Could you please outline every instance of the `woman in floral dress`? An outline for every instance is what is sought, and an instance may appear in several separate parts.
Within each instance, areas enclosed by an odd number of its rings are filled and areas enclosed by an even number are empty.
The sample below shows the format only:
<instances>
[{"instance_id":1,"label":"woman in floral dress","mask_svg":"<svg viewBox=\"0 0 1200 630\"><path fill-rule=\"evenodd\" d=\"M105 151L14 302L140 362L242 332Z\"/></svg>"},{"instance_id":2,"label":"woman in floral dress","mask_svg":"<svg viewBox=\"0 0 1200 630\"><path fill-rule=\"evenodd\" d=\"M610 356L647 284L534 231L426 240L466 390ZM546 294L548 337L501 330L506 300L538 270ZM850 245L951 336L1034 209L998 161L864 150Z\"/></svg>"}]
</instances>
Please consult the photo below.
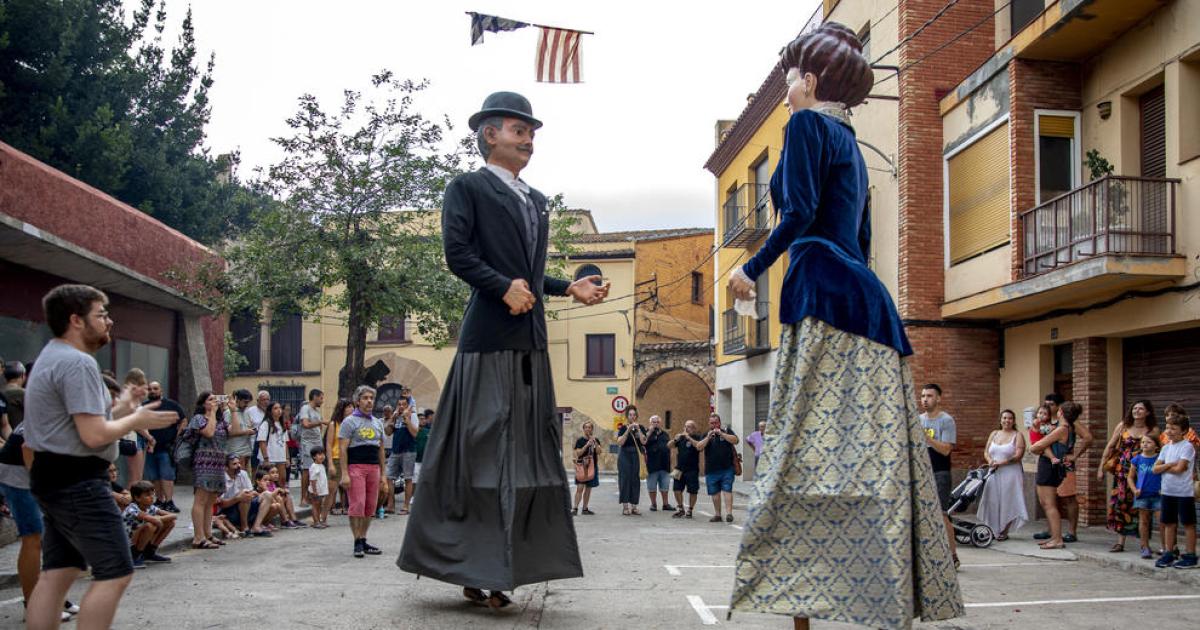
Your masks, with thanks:
<instances>
[{"instance_id":1,"label":"woman in floral dress","mask_svg":"<svg viewBox=\"0 0 1200 630\"><path fill-rule=\"evenodd\" d=\"M1114 431L1105 448L1101 458L1102 463L1115 456L1116 463L1112 476L1107 516L1107 529L1119 535L1118 541L1110 548L1110 552L1123 552L1127 536L1138 534L1137 510L1133 507L1134 497L1127 480L1131 467L1131 459L1140 452L1140 439L1146 435L1157 438L1159 432L1152 404L1149 400L1139 400L1132 404L1123 421ZM1097 479L1103 481L1106 470L1101 466L1097 473Z\"/></svg>"}]
</instances>

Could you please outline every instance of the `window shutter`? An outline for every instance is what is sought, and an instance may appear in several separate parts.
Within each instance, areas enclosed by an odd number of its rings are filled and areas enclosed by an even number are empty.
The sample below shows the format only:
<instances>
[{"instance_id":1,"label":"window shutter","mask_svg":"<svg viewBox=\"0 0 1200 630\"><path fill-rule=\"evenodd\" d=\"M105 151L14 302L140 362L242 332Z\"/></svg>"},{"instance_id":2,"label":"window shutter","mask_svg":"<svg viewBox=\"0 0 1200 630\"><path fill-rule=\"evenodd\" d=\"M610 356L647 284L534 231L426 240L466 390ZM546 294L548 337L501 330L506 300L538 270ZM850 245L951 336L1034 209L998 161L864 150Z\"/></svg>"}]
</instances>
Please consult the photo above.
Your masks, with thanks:
<instances>
[{"instance_id":1,"label":"window shutter","mask_svg":"<svg viewBox=\"0 0 1200 630\"><path fill-rule=\"evenodd\" d=\"M1049 115L1039 116L1039 136L1067 138L1074 138L1074 117Z\"/></svg>"},{"instance_id":2,"label":"window shutter","mask_svg":"<svg viewBox=\"0 0 1200 630\"><path fill-rule=\"evenodd\" d=\"M1140 97L1141 173L1142 177L1166 177L1165 95L1163 86L1160 85Z\"/></svg>"},{"instance_id":3,"label":"window shutter","mask_svg":"<svg viewBox=\"0 0 1200 630\"><path fill-rule=\"evenodd\" d=\"M1010 165L1008 127L1006 122L950 159L948 165L950 262L954 264L1004 244L1010 240Z\"/></svg>"}]
</instances>

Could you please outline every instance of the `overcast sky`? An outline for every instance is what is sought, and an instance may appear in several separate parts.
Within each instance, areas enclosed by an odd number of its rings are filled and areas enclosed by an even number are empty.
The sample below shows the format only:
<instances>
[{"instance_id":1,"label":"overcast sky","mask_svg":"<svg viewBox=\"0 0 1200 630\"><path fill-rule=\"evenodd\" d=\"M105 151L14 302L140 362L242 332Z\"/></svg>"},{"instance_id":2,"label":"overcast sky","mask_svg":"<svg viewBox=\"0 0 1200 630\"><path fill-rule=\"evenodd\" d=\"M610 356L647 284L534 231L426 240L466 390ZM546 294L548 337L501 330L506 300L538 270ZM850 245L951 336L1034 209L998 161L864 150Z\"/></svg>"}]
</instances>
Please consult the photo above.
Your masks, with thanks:
<instances>
[{"instance_id":1,"label":"overcast sky","mask_svg":"<svg viewBox=\"0 0 1200 630\"><path fill-rule=\"evenodd\" d=\"M569 206L591 209L600 231L714 225L714 177L701 167L714 147L715 120L736 117L777 59L778 50L799 32L818 1L743 0L733 4L616 0L583 3L558 0L315 1L305 0L206 0L192 3L197 44L202 54L217 54L207 146L217 153L240 150L243 177L281 157L269 138L286 133L284 119L295 112L297 96L312 92L330 109L338 104L342 89L367 87L370 75L386 67L401 77L432 81L417 103L423 113L437 117L446 113L465 133L467 120L491 91L512 90L526 95L545 126L537 133L535 156L521 177L547 194L564 193ZM534 23L595 31L583 41L583 84L538 84L533 73L537 28L486 34L484 44L470 47L468 10ZM189 4L181 0L167 0L170 23L177 25Z\"/></svg>"}]
</instances>

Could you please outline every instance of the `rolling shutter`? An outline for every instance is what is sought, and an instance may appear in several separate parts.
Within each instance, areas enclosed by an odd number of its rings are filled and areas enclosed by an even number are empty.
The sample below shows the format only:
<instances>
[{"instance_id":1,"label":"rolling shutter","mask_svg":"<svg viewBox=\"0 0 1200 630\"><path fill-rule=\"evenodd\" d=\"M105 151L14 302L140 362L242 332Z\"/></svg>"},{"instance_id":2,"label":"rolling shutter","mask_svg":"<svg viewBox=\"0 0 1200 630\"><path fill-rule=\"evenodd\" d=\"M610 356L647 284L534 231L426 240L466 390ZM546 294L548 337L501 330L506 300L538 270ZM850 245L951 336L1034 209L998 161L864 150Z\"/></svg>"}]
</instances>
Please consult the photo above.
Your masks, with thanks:
<instances>
[{"instance_id":1,"label":"rolling shutter","mask_svg":"<svg viewBox=\"0 0 1200 630\"><path fill-rule=\"evenodd\" d=\"M1169 403L1180 403L1195 418L1200 411L1200 327L1183 330L1123 339L1124 387L1125 408L1118 410L1110 410L1110 416L1122 417L1132 403L1137 400L1148 399L1153 403L1161 429L1164 415L1162 410Z\"/></svg>"},{"instance_id":2,"label":"rolling shutter","mask_svg":"<svg viewBox=\"0 0 1200 630\"><path fill-rule=\"evenodd\" d=\"M1066 138L1074 138L1074 117L1049 115L1041 115L1039 118L1039 135L1042 136Z\"/></svg>"},{"instance_id":3,"label":"rolling shutter","mask_svg":"<svg viewBox=\"0 0 1200 630\"><path fill-rule=\"evenodd\" d=\"M1010 238L1010 181L1008 124L1004 123L948 160L950 262L954 264L1007 243Z\"/></svg>"},{"instance_id":4,"label":"rolling shutter","mask_svg":"<svg viewBox=\"0 0 1200 630\"><path fill-rule=\"evenodd\" d=\"M1139 100L1141 148L1141 176L1146 177L1166 177L1165 99L1164 88L1160 85L1141 96Z\"/></svg>"}]
</instances>

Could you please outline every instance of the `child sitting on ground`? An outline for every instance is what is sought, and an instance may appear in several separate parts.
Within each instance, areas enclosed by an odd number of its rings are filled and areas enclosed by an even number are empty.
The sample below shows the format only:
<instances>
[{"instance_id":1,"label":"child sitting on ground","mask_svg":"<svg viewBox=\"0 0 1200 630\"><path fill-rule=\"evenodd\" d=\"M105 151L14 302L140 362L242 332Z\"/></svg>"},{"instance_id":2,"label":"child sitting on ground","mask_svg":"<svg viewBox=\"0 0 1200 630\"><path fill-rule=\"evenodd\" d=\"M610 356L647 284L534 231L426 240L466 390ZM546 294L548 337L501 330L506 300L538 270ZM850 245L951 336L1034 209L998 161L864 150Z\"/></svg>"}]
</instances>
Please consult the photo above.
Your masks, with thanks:
<instances>
[{"instance_id":1,"label":"child sitting on ground","mask_svg":"<svg viewBox=\"0 0 1200 630\"><path fill-rule=\"evenodd\" d=\"M275 494L283 510L283 527L291 529L302 528L306 526L296 519L296 514L293 501L286 483L280 484L280 476L278 468L274 468L266 471L266 487Z\"/></svg>"},{"instance_id":2,"label":"child sitting on ground","mask_svg":"<svg viewBox=\"0 0 1200 630\"><path fill-rule=\"evenodd\" d=\"M226 540L235 540L241 538L236 527L232 523L225 515L221 513L217 504L214 504L214 513L212 522L214 527L218 529Z\"/></svg>"},{"instance_id":3,"label":"child sitting on ground","mask_svg":"<svg viewBox=\"0 0 1200 630\"><path fill-rule=\"evenodd\" d=\"M1193 480L1193 470L1196 454L1195 448L1185 437L1190 427L1188 416L1172 415L1166 421L1165 432L1171 443L1163 446L1152 471L1162 475L1160 491L1162 496L1162 509L1160 519L1162 525L1166 551L1154 565L1159 568L1173 567L1181 569L1197 568L1196 543L1196 521ZM1177 558L1174 550L1178 527L1183 528L1186 552Z\"/></svg>"},{"instance_id":4,"label":"child sitting on ground","mask_svg":"<svg viewBox=\"0 0 1200 630\"><path fill-rule=\"evenodd\" d=\"M1140 554L1142 559L1151 559L1153 555L1150 546L1151 527L1155 512L1161 509L1161 498L1160 494L1161 476L1152 471L1158 455L1158 441L1146 434L1141 440L1141 452L1131 459L1131 473L1127 477L1129 486L1135 497L1134 508L1138 510L1139 539L1141 547Z\"/></svg>"},{"instance_id":5,"label":"child sitting on ground","mask_svg":"<svg viewBox=\"0 0 1200 630\"><path fill-rule=\"evenodd\" d=\"M324 529L328 527L326 520L327 515L323 513L323 508L329 492L327 473L325 466L325 449L320 446L315 446L310 451L310 455L313 462L308 471L308 477L309 483L308 496L317 498L310 500L312 511L312 527L318 529Z\"/></svg>"},{"instance_id":6,"label":"child sitting on ground","mask_svg":"<svg viewBox=\"0 0 1200 630\"><path fill-rule=\"evenodd\" d=\"M127 528L135 568L143 568L146 562L166 563L171 562L170 558L157 553L157 549L174 528L176 516L172 513L160 510L155 504L155 495L153 483L143 480L133 484L129 490L133 500L123 513Z\"/></svg>"}]
</instances>

